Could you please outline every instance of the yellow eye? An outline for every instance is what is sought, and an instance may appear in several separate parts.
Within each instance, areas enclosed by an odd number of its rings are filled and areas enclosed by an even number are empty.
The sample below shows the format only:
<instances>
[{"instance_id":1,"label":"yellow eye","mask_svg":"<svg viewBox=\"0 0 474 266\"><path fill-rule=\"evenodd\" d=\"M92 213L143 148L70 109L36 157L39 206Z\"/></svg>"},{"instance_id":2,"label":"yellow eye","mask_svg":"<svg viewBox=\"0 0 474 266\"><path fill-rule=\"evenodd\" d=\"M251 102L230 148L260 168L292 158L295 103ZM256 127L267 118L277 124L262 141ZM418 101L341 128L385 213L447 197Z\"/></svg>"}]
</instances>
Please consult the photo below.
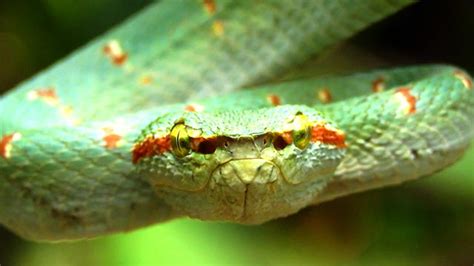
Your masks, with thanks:
<instances>
[{"instance_id":1,"label":"yellow eye","mask_svg":"<svg viewBox=\"0 0 474 266\"><path fill-rule=\"evenodd\" d=\"M293 121L293 125L294 127L292 135L294 145L299 148L302 149L306 148L310 142L311 138L311 124L309 121L308 117L302 114L297 114L299 115L296 115Z\"/></svg>"},{"instance_id":2,"label":"yellow eye","mask_svg":"<svg viewBox=\"0 0 474 266\"><path fill-rule=\"evenodd\" d=\"M189 153L191 149L189 136L187 132L186 127L185 125L180 123L181 124L176 124L171 130L170 136L171 140L171 144L173 153L178 157L183 157L189 154Z\"/></svg>"}]
</instances>

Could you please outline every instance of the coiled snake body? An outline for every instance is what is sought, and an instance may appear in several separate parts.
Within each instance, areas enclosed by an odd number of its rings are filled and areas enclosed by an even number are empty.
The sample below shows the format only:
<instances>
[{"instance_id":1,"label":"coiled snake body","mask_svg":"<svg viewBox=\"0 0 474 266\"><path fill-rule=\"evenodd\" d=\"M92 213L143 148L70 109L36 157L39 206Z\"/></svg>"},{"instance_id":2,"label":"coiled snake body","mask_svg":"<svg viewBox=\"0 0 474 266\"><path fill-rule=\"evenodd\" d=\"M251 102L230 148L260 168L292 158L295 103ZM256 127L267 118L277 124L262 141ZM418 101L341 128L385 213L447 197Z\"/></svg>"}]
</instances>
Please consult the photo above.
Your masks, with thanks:
<instances>
[{"instance_id":1,"label":"coiled snake body","mask_svg":"<svg viewBox=\"0 0 474 266\"><path fill-rule=\"evenodd\" d=\"M98 39L48 70L21 84L0 100L0 222L23 237L38 240L78 239L132 229L181 216L189 216L207 220L224 220L242 223L259 223L294 213L306 206L360 191L399 183L435 172L456 161L467 147L474 134L474 93L472 81L464 71L455 67L440 65L408 67L357 74L296 80L225 94L238 88L271 80L285 69L407 4L402 1L338 1L293 1L290 6L281 1L224 1L184 2L172 1L155 4L115 30Z\"/></svg>"}]
</instances>

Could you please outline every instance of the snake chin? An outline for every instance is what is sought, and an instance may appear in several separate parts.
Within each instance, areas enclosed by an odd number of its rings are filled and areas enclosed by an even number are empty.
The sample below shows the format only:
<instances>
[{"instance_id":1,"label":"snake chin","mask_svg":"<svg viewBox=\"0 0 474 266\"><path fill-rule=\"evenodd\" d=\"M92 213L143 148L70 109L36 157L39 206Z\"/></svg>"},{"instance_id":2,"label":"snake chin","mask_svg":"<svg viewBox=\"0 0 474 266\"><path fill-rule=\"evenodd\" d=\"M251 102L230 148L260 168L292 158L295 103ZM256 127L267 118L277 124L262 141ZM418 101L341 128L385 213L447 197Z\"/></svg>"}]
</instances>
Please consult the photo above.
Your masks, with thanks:
<instances>
[{"instance_id":1,"label":"snake chin","mask_svg":"<svg viewBox=\"0 0 474 266\"><path fill-rule=\"evenodd\" d=\"M163 199L178 212L189 217L205 220L228 221L246 224L259 224L276 218L290 215L310 204L326 185L331 178L343 155L342 151L323 144L313 144L302 150L292 145L282 150L277 150L272 147L259 148L254 139L245 139L237 141L225 149L219 149L213 154L206 155L198 154L192 154L183 158L176 158L171 155L162 156L151 159L148 163L153 170L148 172L147 176L157 192L159 197Z\"/></svg>"}]
</instances>

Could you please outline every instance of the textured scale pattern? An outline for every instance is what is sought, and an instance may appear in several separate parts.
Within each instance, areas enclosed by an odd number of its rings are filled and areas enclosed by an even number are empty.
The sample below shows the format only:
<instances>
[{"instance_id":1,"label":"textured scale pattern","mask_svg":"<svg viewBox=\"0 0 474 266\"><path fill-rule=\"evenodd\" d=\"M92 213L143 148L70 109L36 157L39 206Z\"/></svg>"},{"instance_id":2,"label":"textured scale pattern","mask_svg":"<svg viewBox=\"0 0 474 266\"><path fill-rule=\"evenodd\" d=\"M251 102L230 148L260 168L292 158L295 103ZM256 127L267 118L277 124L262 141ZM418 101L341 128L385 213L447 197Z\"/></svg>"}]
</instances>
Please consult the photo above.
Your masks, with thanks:
<instances>
[{"instance_id":1,"label":"textured scale pattern","mask_svg":"<svg viewBox=\"0 0 474 266\"><path fill-rule=\"evenodd\" d=\"M298 0L289 5L281 1L216 1L217 11L211 16L205 12L198 1L164 1L151 6L116 29L106 34L57 64L47 71L36 76L13 91L0 103L0 113L4 114L13 109L17 109L12 118L1 122L5 130L35 127L66 123L58 111L40 102L25 103L25 95L32 90L51 86L55 89L58 97L71 106L80 121L109 119L122 114L170 103L184 101L198 97L202 98L230 91L240 87L269 80L289 66L302 61L309 55L347 37L406 3L392 3L388 1L375 1L367 5L359 5L347 0L304 1ZM128 55L127 61L120 65L114 65L105 55L102 48L115 39ZM224 22L225 32L222 37L215 37L210 26L217 18ZM145 86L138 80L148 76L152 81ZM21 124L11 122L21 120L26 115L30 118ZM99 104L92 105L82 99L92 99ZM98 87L111 89L105 93ZM352 8L342 8L350 4Z\"/></svg>"},{"instance_id":2,"label":"textured scale pattern","mask_svg":"<svg viewBox=\"0 0 474 266\"><path fill-rule=\"evenodd\" d=\"M233 131L256 133L262 124L258 109L282 105L304 105L345 133L348 146L343 152L326 145L314 144L302 152L291 146L274 159L294 177L298 171L322 166L320 180L310 181L311 187L301 185L291 193L284 189L285 197L277 199L281 204L296 202L292 213L311 203L316 203L355 192L397 183L436 171L458 159L473 137L474 99L471 78L459 69L448 66L425 66L375 71L363 74L321 77L283 82L226 94L243 87L277 80L284 71L410 3L406 1L379 0L375 1L323 0L317 1L235 1L217 0L205 5L198 1L159 1L56 64L21 84L0 98L0 223L23 237L34 240L51 241L86 238L130 230L188 214L169 202L180 202L180 194L172 190L156 188L156 180L147 179L141 171L146 170L132 163L131 149L146 134L166 134L177 118L190 111L217 114L213 121L194 121L209 129L209 134L229 134ZM243 208L236 205L236 213L257 222L275 209L264 200L251 207L262 211L262 218L245 212L249 200L245 198ZM177 161L171 152L150 160ZM171 163L166 166L180 176L184 170ZM155 122L165 119L168 126L158 132ZM224 186L214 192L226 194L230 189ZM310 203L301 199L308 193L314 197ZM245 196L260 195L257 187L253 194L245 192ZM240 113L248 114L254 110L255 119ZM236 119L228 119L230 110ZM276 119L282 113L276 113L270 117ZM244 155L245 148L236 147Z\"/></svg>"},{"instance_id":3,"label":"textured scale pattern","mask_svg":"<svg viewBox=\"0 0 474 266\"><path fill-rule=\"evenodd\" d=\"M177 112L170 114L160 116L156 121L152 123L142 132L142 136L166 134L172 127L175 121L182 119L188 127L197 129L202 137L222 136L235 137L242 137L254 135L259 135L270 132L277 132L282 130L288 118L295 115L294 110L285 108L271 109L261 113L259 119L261 123L255 123L255 110L249 109L244 109L228 110L223 107L214 106L211 108L217 111L211 113ZM324 119L319 113L314 113L309 118L320 121L324 121ZM264 102L254 106L269 107L268 103ZM300 107L301 113L308 109L305 105ZM326 122L330 125L330 120ZM234 121L229 124L228 121Z\"/></svg>"},{"instance_id":4,"label":"textured scale pattern","mask_svg":"<svg viewBox=\"0 0 474 266\"><path fill-rule=\"evenodd\" d=\"M352 188L341 193L346 194L358 191L360 185L365 191L367 181L375 187L391 184L396 184L403 181L432 173L434 168L440 169L453 163L460 157L469 144L474 134L474 91L458 79L455 74L458 70L448 68L436 75L422 79L415 83L407 85L411 92L416 98L416 110L414 114L407 114L401 110L398 102L393 96L393 91L372 95L366 98L355 98L343 103L330 106L327 111L328 115L333 119L344 129L348 137L348 144L350 151L336 173L336 180L334 187L341 185ZM365 117L350 111L351 106L356 106L364 113ZM392 94L392 102L385 101ZM328 197L336 197L333 195L328 192ZM316 201L323 200L323 196ZM394 178L385 178L389 176Z\"/></svg>"}]
</instances>

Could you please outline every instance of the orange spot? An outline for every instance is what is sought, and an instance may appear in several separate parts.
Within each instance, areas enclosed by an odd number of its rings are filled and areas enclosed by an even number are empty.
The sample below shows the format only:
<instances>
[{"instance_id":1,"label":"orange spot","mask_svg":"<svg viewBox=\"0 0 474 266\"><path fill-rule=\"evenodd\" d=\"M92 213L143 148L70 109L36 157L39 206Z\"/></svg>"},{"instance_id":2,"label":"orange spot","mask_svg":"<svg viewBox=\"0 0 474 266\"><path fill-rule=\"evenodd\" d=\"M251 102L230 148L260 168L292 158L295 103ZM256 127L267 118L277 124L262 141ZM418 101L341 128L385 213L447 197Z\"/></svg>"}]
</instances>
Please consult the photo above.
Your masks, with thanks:
<instances>
[{"instance_id":1,"label":"orange spot","mask_svg":"<svg viewBox=\"0 0 474 266\"><path fill-rule=\"evenodd\" d=\"M108 149L112 149L116 148L122 144L122 141L123 137L115 132L114 129L106 127L102 129L104 133L104 135L102 138L104 147L105 147Z\"/></svg>"},{"instance_id":2,"label":"orange spot","mask_svg":"<svg viewBox=\"0 0 474 266\"><path fill-rule=\"evenodd\" d=\"M110 134L105 136L104 135L103 139L105 143L105 147L109 149L113 149L118 147L118 143L122 140L122 137L120 135L114 134Z\"/></svg>"},{"instance_id":3,"label":"orange spot","mask_svg":"<svg viewBox=\"0 0 474 266\"><path fill-rule=\"evenodd\" d=\"M325 125L323 124L319 124L312 127L311 136L312 143L313 142L319 142L327 144L333 145L339 148L344 148L347 146L345 142L345 135L342 131L334 129L329 128Z\"/></svg>"},{"instance_id":4,"label":"orange spot","mask_svg":"<svg viewBox=\"0 0 474 266\"><path fill-rule=\"evenodd\" d=\"M416 106L417 98L413 95L411 93L410 89L406 87L404 87L396 90L395 96L401 104L401 108L405 111L406 114L412 114L416 112Z\"/></svg>"},{"instance_id":5,"label":"orange spot","mask_svg":"<svg viewBox=\"0 0 474 266\"><path fill-rule=\"evenodd\" d=\"M171 140L169 136L166 136L158 138L151 136L146 138L146 139L135 145L132 151L132 162L137 163L141 159L145 157L149 157L163 153L171 150Z\"/></svg>"},{"instance_id":6,"label":"orange spot","mask_svg":"<svg viewBox=\"0 0 474 266\"><path fill-rule=\"evenodd\" d=\"M42 88L30 91L27 95L27 99L31 101L39 100L57 109L63 118L64 117L70 123L75 125L81 122L77 119L73 119L73 109L71 106L63 104L57 94L55 89L52 87L48 87L46 88Z\"/></svg>"},{"instance_id":7,"label":"orange spot","mask_svg":"<svg viewBox=\"0 0 474 266\"><path fill-rule=\"evenodd\" d=\"M56 90L52 87L46 87L48 88L43 88L37 89L30 91L27 95L28 100L32 101L35 100L40 100L49 105L53 106L57 106L59 103L59 98L57 95Z\"/></svg>"},{"instance_id":8,"label":"orange spot","mask_svg":"<svg viewBox=\"0 0 474 266\"><path fill-rule=\"evenodd\" d=\"M216 5L214 0L203 0L204 9L205 9L207 13L211 15L215 13L216 9Z\"/></svg>"},{"instance_id":9,"label":"orange spot","mask_svg":"<svg viewBox=\"0 0 474 266\"><path fill-rule=\"evenodd\" d=\"M375 94L376 93L384 91L385 87L385 79L382 77L380 77L372 81L372 90Z\"/></svg>"},{"instance_id":10,"label":"orange spot","mask_svg":"<svg viewBox=\"0 0 474 266\"><path fill-rule=\"evenodd\" d=\"M274 94L271 94L267 96L267 100L271 105L276 106L281 105L281 99L278 95Z\"/></svg>"},{"instance_id":11,"label":"orange spot","mask_svg":"<svg viewBox=\"0 0 474 266\"><path fill-rule=\"evenodd\" d=\"M189 104L185 106L185 111L190 112L200 112L204 111L204 106L203 106L199 104Z\"/></svg>"},{"instance_id":12,"label":"orange spot","mask_svg":"<svg viewBox=\"0 0 474 266\"><path fill-rule=\"evenodd\" d=\"M332 101L332 97L331 93L328 88L325 88L318 90L318 96L319 100L323 103L328 103Z\"/></svg>"},{"instance_id":13,"label":"orange spot","mask_svg":"<svg viewBox=\"0 0 474 266\"><path fill-rule=\"evenodd\" d=\"M473 86L472 81L468 75L462 71L458 70L457 69L454 73L454 76L460 80L467 89L472 89Z\"/></svg>"},{"instance_id":14,"label":"orange spot","mask_svg":"<svg viewBox=\"0 0 474 266\"><path fill-rule=\"evenodd\" d=\"M152 83L153 82L153 78L149 75L145 75L143 76L139 79L139 83L143 85L148 85Z\"/></svg>"},{"instance_id":15,"label":"orange spot","mask_svg":"<svg viewBox=\"0 0 474 266\"><path fill-rule=\"evenodd\" d=\"M217 20L213 22L212 26L212 30L215 36L219 37L223 36L224 32L224 25L222 21L221 20Z\"/></svg>"},{"instance_id":16,"label":"orange spot","mask_svg":"<svg viewBox=\"0 0 474 266\"><path fill-rule=\"evenodd\" d=\"M281 135L282 139L287 143L289 144L293 142L293 139L292 132L283 132Z\"/></svg>"},{"instance_id":17,"label":"orange spot","mask_svg":"<svg viewBox=\"0 0 474 266\"><path fill-rule=\"evenodd\" d=\"M111 40L103 47L103 51L106 56L111 60L113 64L117 65L121 65L126 61L128 57L127 53L124 52L120 44L117 40Z\"/></svg>"},{"instance_id":18,"label":"orange spot","mask_svg":"<svg viewBox=\"0 0 474 266\"><path fill-rule=\"evenodd\" d=\"M12 134L8 134L3 136L0 140L0 157L7 159L11 157L11 152L13 148L12 142L19 140L21 138L21 134L19 133L14 133Z\"/></svg>"}]
</instances>

